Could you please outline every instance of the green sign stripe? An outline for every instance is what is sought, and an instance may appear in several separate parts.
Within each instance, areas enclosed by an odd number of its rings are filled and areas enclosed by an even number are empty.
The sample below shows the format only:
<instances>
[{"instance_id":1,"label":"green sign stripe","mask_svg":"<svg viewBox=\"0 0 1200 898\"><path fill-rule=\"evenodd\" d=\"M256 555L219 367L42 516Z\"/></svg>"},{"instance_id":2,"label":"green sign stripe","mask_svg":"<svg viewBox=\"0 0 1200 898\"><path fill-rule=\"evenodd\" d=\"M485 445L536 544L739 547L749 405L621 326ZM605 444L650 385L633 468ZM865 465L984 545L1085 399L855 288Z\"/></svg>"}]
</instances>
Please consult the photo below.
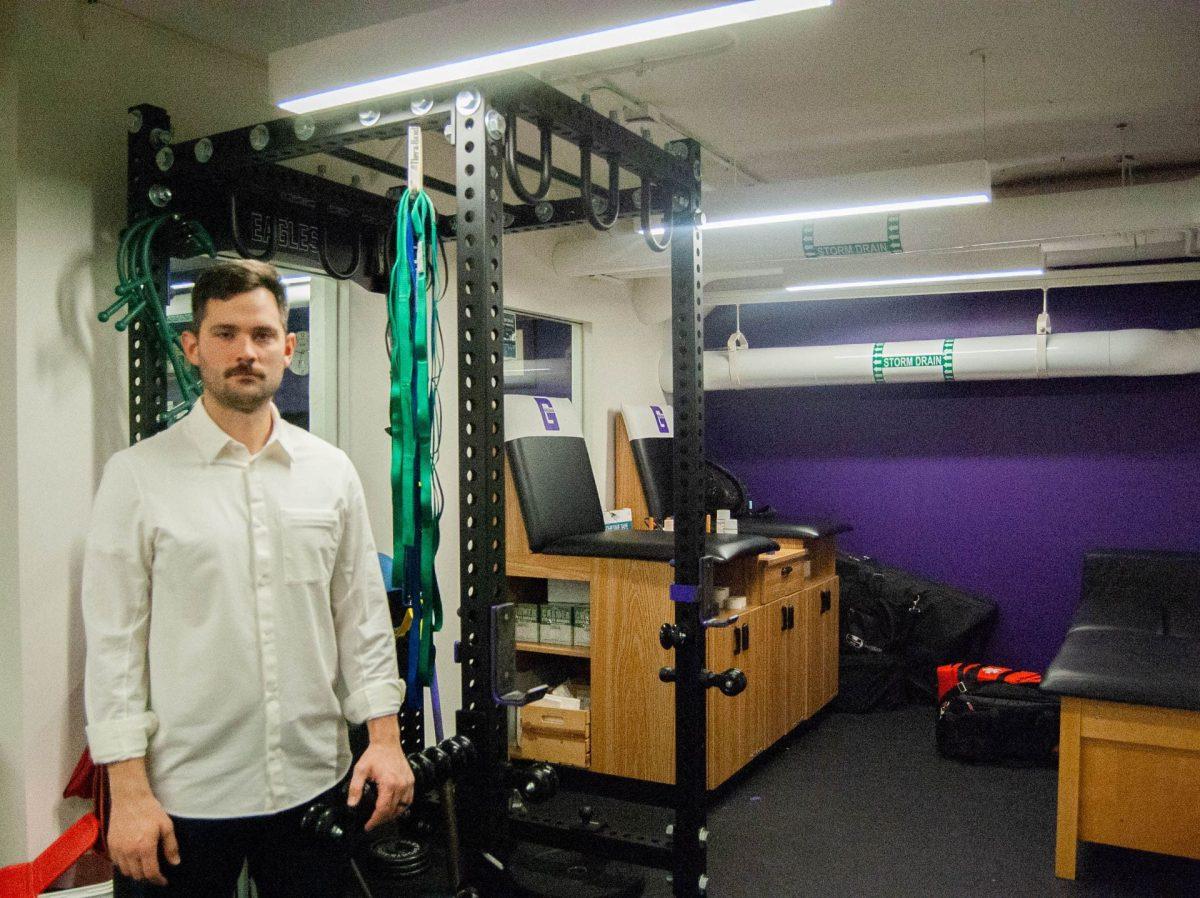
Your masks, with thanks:
<instances>
[{"instance_id":1,"label":"green sign stripe","mask_svg":"<svg viewBox=\"0 0 1200 898\"><path fill-rule=\"evenodd\" d=\"M802 233L802 239L803 251L806 258L812 258L817 255L815 247L814 232L814 228L811 223L807 223L803 226Z\"/></svg>"},{"instance_id":2,"label":"green sign stripe","mask_svg":"<svg viewBox=\"0 0 1200 898\"><path fill-rule=\"evenodd\" d=\"M943 344L942 361L943 376L945 381L954 381L953 359L954 339L946 339Z\"/></svg>"},{"instance_id":3,"label":"green sign stripe","mask_svg":"<svg viewBox=\"0 0 1200 898\"><path fill-rule=\"evenodd\" d=\"M898 214L893 214L888 216L887 223L887 235L888 251L895 253L901 252L902 248L900 232L900 218Z\"/></svg>"}]
</instances>

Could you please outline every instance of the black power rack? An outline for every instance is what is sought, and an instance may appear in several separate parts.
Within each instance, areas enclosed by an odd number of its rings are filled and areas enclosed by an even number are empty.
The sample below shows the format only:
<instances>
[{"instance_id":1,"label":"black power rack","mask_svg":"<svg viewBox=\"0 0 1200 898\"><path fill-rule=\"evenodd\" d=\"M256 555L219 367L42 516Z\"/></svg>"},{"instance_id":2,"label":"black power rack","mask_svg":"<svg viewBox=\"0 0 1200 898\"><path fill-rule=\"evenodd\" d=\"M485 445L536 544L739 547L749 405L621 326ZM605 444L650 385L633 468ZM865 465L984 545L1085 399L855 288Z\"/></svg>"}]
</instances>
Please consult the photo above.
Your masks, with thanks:
<instances>
[{"instance_id":1,"label":"black power rack","mask_svg":"<svg viewBox=\"0 0 1200 898\"><path fill-rule=\"evenodd\" d=\"M477 747L479 760L458 790L461 840L468 882L487 892L497 863L516 837L669 870L675 896L705 895L707 845L705 631L702 621L711 615L709 563L704 559L703 366L700 146L687 139L659 147L540 81L522 75L452 86L316 115L283 118L172 145L168 112L146 104L129 109L128 210L130 222L164 211L201 222L220 251L320 267L336 279L352 278L370 289L385 290L396 200L285 166L283 161L324 153L403 181L405 168L351 148L355 143L402 137L411 125L445 134L455 147L455 182L425 178L426 189L453 195L457 211L439 226L456 240L457 286L460 568L462 700L456 729ZM671 252L675 531L676 754L675 823L670 838L644 839L510 817L507 707L529 699L513 688L514 627L511 606L505 606L502 235L587 221L600 230L637 213L650 250ZM140 318L129 332L130 437L135 442L160 430L167 400L166 358ZM405 751L417 751L426 743L420 711L401 713ZM579 148L579 176L551 164L554 136ZM535 125L541 137L538 158L517 150L515 136L518 119ZM608 161L606 187L592 185L592 156ZM549 187L554 181L579 189L577 197L549 200ZM505 174L521 204L503 203ZM638 188L620 188L620 170L640 179ZM532 190L521 179L521 167L537 174ZM169 252L160 258L164 294Z\"/></svg>"}]
</instances>

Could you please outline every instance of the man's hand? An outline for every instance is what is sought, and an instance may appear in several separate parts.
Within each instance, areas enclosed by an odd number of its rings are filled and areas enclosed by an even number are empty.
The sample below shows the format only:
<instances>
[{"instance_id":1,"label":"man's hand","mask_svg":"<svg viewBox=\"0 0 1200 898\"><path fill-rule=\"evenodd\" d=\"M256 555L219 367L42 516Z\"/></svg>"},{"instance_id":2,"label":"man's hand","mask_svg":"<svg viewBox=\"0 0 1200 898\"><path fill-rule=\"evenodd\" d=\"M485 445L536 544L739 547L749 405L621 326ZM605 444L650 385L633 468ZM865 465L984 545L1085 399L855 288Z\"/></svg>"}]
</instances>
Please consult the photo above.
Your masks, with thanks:
<instances>
[{"instance_id":1,"label":"man's hand","mask_svg":"<svg viewBox=\"0 0 1200 898\"><path fill-rule=\"evenodd\" d=\"M370 735L370 744L355 766L350 785L347 803L352 807L357 805L361 797L364 783L369 780L375 783L378 791L374 812L364 827L368 831L399 816L413 801L414 777L400 744L399 725L395 715L369 720L367 724Z\"/></svg>"},{"instance_id":2,"label":"man's hand","mask_svg":"<svg viewBox=\"0 0 1200 898\"><path fill-rule=\"evenodd\" d=\"M132 879L164 886L168 883L159 864L159 848L161 843L163 855L172 866L180 864L180 856L172 822L151 791L146 776L144 759L137 758L108 765L112 802L108 830L108 845L111 858L121 873Z\"/></svg>"}]
</instances>

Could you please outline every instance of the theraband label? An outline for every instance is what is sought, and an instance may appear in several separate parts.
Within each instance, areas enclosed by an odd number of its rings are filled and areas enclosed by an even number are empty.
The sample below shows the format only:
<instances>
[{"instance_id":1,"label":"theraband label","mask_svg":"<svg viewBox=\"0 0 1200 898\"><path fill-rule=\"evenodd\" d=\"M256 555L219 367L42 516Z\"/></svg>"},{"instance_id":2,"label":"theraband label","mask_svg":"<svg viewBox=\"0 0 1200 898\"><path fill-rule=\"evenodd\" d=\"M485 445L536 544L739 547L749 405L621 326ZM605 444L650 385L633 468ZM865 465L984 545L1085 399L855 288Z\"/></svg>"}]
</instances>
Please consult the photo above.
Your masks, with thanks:
<instances>
[{"instance_id":1,"label":"theraband label","mask_svg":"<svg viewBox=\"0 0 1200 898\"><path fill-rule=\"evenodd\" d=\"M884 232L881 239L852 240L833 243L817 243L818 223L812 222L805 223L802 230L802 241L803 251L806 258L819 258L903 252L900 231L900 218L898 214L888 215L884 223ZM878 223L872 222L876 228Z\"/></svg>"}]
</instances>

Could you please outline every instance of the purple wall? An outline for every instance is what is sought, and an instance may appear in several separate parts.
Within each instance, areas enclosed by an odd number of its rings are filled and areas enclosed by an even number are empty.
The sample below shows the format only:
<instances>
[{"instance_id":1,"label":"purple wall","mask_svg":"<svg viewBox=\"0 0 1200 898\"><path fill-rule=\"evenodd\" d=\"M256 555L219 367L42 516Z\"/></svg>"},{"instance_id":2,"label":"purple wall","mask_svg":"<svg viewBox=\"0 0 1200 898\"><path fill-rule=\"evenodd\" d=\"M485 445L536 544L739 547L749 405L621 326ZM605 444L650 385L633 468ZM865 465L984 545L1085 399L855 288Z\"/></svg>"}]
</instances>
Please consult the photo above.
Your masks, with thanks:
<instances>
[{"instance_id":1,"label":"purple wall","mask_svg":"<svg viewBox=\"0 0 1200 898\"><path fill-rule=\"evenodd\" d=\"M823 514L847 521L856 529L841 538L841 547L992 597L1000 604L1000 621L986 660L1042 670L1056 652L1078 601L1081 557L1091 547L1200 549L1200 376L1159 378L1105 378L712 392L706 398L709 454L744 479L754 499L790 514ZM741 322L751 346L760 347L1029 333L1040 308L1041 293L1015 293L742 306ZM1200 327L1200 283L1055 290L1049 307L1055 331ZM705 323L709 348L722 348L733 324L732 308L720 308Z\"/></svg>"}]
</instances>

